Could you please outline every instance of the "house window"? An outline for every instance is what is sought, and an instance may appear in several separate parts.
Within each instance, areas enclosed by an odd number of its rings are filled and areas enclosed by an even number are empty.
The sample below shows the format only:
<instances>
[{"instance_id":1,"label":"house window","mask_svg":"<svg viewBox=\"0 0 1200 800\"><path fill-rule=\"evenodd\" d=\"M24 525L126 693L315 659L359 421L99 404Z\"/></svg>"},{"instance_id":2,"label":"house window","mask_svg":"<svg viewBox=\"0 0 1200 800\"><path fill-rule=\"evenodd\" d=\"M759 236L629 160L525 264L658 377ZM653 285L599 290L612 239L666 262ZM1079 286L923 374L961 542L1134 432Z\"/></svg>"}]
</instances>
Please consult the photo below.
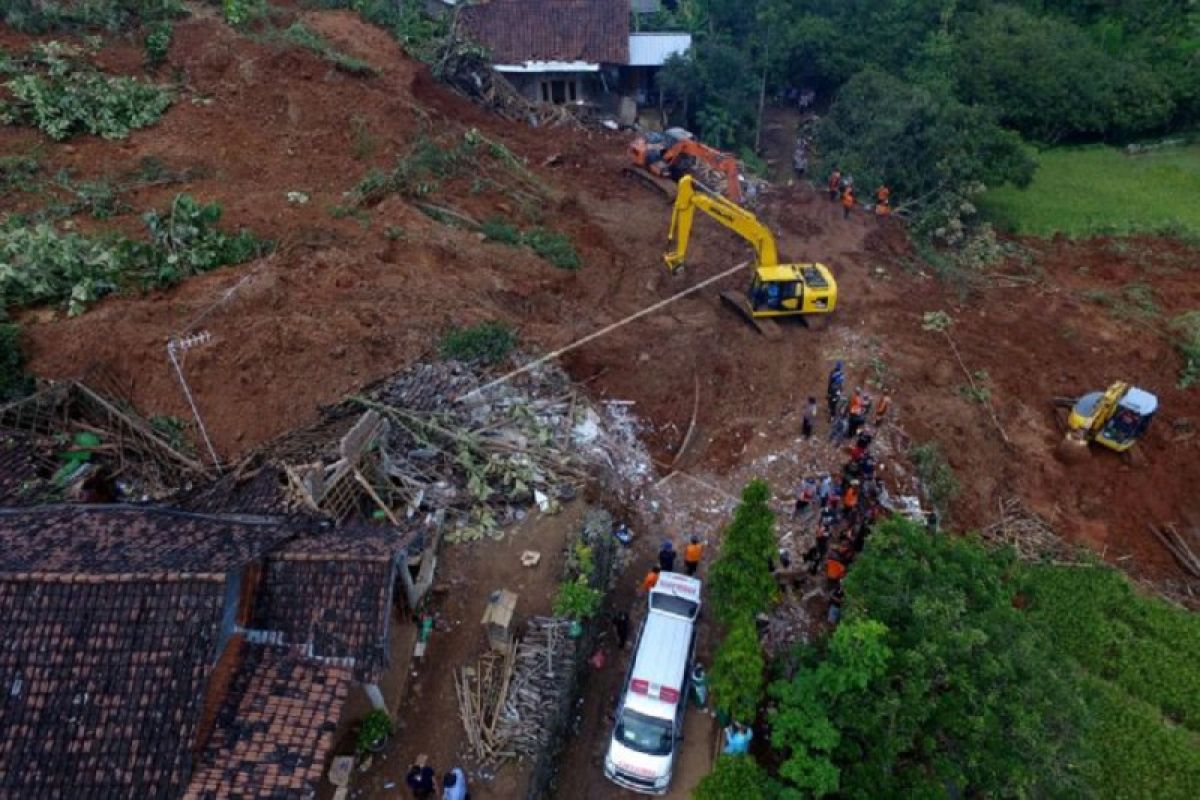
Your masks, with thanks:
<instances>
[{"instance_id":1,"label":"house window","mask_svg":"<svg viewBox=\"0 0 1200 800\"><path fill-rule=\"evenodd\" d=\"M573 103L578 101L578 89L576 80L547 80L541 82L541 98L543 102L556 104Z\"/></svg>"}]
</instances>

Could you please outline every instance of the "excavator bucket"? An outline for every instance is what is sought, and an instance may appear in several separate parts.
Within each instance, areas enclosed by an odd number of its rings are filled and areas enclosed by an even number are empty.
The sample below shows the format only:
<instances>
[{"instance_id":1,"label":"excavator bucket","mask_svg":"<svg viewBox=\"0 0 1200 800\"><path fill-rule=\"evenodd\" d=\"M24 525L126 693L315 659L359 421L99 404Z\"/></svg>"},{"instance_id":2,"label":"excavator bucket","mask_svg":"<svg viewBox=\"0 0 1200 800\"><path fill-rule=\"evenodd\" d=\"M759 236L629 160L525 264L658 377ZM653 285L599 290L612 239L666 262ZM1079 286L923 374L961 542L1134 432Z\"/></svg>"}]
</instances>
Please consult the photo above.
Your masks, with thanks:
<instances>
[{"instance_id":1,"label":"excavator bucket","mask_svg":"<svg viewBox=\"0 0 1200 800\"><path fill-rule=\"evenodd\" d=\"M724 291L720 296L723 302L738 313L767 339L773 341L781 339L782 333L778 325L771 319L756 317L747 298L742 292L734 291Z\"/></svg>"}]
</instances>

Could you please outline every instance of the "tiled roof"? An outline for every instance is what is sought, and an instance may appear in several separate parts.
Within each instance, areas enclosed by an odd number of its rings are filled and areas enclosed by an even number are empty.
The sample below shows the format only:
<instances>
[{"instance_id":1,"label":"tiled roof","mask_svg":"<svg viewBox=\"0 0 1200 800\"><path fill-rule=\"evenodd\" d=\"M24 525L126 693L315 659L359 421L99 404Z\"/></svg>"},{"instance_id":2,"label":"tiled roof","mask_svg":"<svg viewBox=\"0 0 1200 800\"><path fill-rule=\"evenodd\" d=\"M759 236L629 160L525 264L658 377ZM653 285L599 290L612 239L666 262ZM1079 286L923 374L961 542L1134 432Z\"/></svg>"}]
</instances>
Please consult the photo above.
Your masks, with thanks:
<instances>
[{"instance_id":1,"label":"tiled roof","mask_svg":"<svg viewBox=\"0 0 1200 800\"><path fill-rule=\"evenodd\" d=\"M24 432L6 428L0 428L0 506L28 505L37 502L45 492L44 482L39 474L41 466L36 443L30 435Z\"/></svg>"},{"instance_id":2,"label":"tiled roof","mask_svg":"<svg viewBox=\"0 0 1200 800\"><path fill-rule=\"evenodd\" d=\"M390 529L362 525L294 539L270 556L259 589L252 625L255 629L281 633L287 645L311 645L313 656L354 660L354 677L365 682L376 682L387 662L387 637L395 576L394 557L403 550L411 534Z\"/></svg>"},{"instance_id":3,"label":"tiled roof","mask_svg":"<svg viewBox=\"0 0 1200 800\"><path fill-rule=\"evenodd\" d=\"M489 49L494 63L505 64L529 61L582 61L598 63L623 64L628 63L630 0L487 0L479 4L462 7L460 18L470 36Z\"/></svg>"},{"instance_id":4,"label":"tiled roof","mask_svg":"<svg viewBox=\"0 0 1200 800\"><path fill-rule=\"evenodd\" d=\"M263 465L245 478L234 472L226 473L214 481L171 500L172 506L197 513L270 515L275 516L297 516L290 507L289 498L284 488L286 481L281 469L273 465Z\"/></svg>"},{"instance_id":5,"label":"tiled roof","mask_svg":"<svg viewBox=\"0 0 1200 800\"><path fill-rule=\"evenodd\" d=\"M297 798L314 796L332 741L351 678L349 669L322 664L281 648L242 644L244 664L235 678L224 706L218 716L217 726L184 795L187 800L225 800L229 798Z\"/></svg>"},{"instance_id":6,"label":"tiled roof","mask_svg":"<svg viewBox=\"0 0 1200 800\"><path fill-rule=\"evenodd\" d=\"M187 778L208 667L212 663L223 605L223 583L203 580L144 580L96 577L44 576L39 579L0 576L0 781L0 798L153 798L177 796Z\"/></svg>"},{"instance_id":7,"label":"tiled roof","mask_svg":"<svg viewBox=\"0 0 1200 800\"><path fill-rule=\"evenodd\" d=\"M76 573L92 575L198 574L217 575L247 562L294 535L294 530L280 522L244 517L239 518L206 516L159 508L132 506L54 506L25 510L0 510L0 575L17 573L50 574Z\"/></svg>"}]
</instances>

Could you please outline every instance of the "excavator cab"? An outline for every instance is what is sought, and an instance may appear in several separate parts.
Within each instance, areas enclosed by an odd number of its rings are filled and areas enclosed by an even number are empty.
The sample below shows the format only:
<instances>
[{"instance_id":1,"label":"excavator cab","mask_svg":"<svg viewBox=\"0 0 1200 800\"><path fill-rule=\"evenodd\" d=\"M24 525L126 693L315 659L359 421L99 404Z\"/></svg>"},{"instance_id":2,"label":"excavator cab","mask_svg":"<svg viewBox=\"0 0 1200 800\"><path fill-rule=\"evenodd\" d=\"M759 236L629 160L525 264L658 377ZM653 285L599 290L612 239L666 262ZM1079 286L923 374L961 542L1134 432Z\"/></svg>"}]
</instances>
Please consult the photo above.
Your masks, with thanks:
<instances>
[{"instance_id":1,"label":"excavator cab","mask_svg":"<svg viewBox=\"0 0 1200 800\"><path fill-rule=\"evenodd\" d=\"M1073 436L1087 441L1094 441L1118 452L1124 452L1144 436L1158 408L1158 400L1154 394L1123 382L1116 382L1103 392L1091 392L1080 397L1071 408L1068 420L1068 426Z\"/></svg>"},{"instance_id":2,"label":"excavator cab","mask_svg":"<svg viewBox=\"0 0 1200 800\"><path fill-rule=\"evenodd\" d=\"M753 314L758 317L787 316L828 313L835 309L837 298L836 284L828 268L819 264L788 264L756 268L747 297Z\"/></svg>"}]
</instances>

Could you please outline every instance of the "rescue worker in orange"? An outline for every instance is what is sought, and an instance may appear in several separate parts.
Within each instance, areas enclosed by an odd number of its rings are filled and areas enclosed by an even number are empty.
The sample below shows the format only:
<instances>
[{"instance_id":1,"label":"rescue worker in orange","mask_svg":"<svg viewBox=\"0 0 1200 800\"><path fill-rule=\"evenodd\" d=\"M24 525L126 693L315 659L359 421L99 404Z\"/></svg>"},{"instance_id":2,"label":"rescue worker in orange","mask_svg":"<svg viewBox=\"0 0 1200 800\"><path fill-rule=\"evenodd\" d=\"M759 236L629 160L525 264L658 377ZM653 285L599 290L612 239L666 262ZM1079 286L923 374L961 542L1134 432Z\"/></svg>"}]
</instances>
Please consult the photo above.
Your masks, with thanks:
<instances>
[{"instance_id":1,"label":"rescue worker in orange","mask_svg":"<svg viewBox=\"0 0 1200 800\"><path fill-rule=\"evenodd\" d=\"M835 168L832 172L827 183L830 200L832 202L836 201L839 193L842 175L839 170Z\"/></svg>"},{"instance_id":2,"label":"rescue worker in orange","mask_svg":"<svg viewBox=\"0 0 1200 800\"><path fill-rule=\"evenodd\" d=\"M855 204L855 198L852 186L847 186L842 193L843 218L848 220Z\"/></svg>"},{"instance_id":3,"label":"rescue worker in orange","mask_svg":"<svg viewBox=\"0 0 1200 800\"><path fill-rule=\"evenodd\" d=\"M694 576L697 570L703 554L704 545L697 536L691 536L689 543L685 548L684 555L685 572L689 576Z\"/></svg>"},{"instance_id":4,"label":"rescue worker in orange","mask_svg":"<svg viewBox=\"0 0 1200 800\"><path fill-rule=\"evenodd\" d=\"M661 567L655 564L647 574L643 580L640 589L642 593L649 593L657 583L661 572Z\"/></svg>"},{"instance_id":5,"label":"rescue worker in orange","mask_svg":"<svg viewBox=\"0 0 1200 800\"><path fill-rule=\"evenodd\" d=\"M877 217L881 219L890 215L890 188L885 184L881 184L876 191L876 196L877 202L875 210Z\"/></svg>"}]
</instances>

